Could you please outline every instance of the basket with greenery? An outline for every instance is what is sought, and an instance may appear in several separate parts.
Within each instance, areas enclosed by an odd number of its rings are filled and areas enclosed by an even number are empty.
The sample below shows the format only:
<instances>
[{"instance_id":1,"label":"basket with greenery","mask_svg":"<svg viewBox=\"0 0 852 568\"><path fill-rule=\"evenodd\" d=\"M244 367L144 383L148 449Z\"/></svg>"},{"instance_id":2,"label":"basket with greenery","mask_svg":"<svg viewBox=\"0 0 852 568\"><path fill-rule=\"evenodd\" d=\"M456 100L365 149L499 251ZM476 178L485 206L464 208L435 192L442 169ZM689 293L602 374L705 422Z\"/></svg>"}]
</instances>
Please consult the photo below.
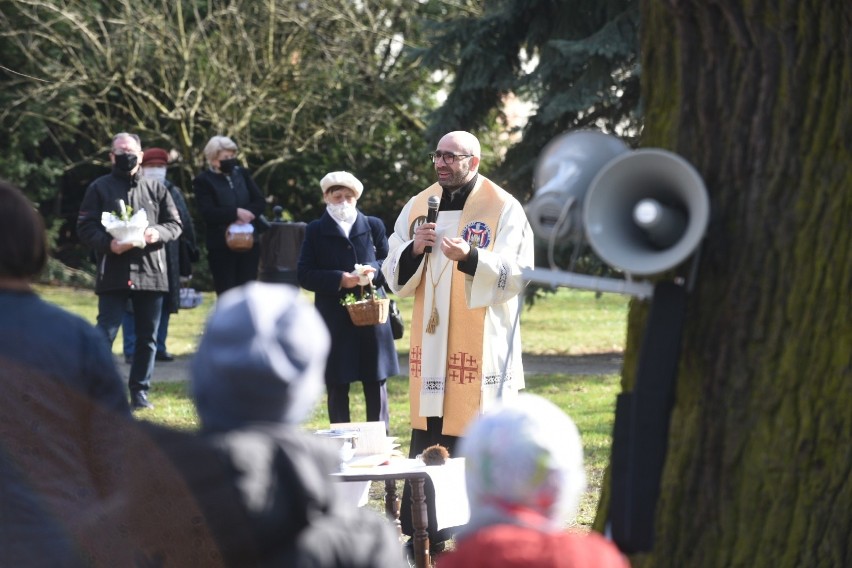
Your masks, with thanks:
<instances>
[{"instance_id":1,"label":"basket with greenery","mask_svg":"<svg viewBox=\"0 0 852 568\"><path fill-rule=\"evenodd\" d=\"M389 314L389 299L380 297L371 283L367 286L361 286L360 300L353 292L348 294L340 301L346 308L353 324L357 326L368 326L382 324L386 322Z\"/></svg>"}]
</instances>

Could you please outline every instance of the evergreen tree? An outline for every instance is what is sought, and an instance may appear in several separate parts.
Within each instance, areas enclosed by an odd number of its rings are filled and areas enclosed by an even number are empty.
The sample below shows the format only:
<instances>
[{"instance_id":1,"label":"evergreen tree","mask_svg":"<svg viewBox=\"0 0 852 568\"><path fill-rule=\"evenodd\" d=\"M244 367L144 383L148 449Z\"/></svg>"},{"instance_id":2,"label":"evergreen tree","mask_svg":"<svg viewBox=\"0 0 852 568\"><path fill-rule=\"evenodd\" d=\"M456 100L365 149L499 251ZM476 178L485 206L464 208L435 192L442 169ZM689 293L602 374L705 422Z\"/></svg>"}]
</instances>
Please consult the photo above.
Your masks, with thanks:
<instances>
[{"instance_id":1,"label":"evergreen tree","mask_svg":"<svg viewBox=\"0 0 852 568\"><path fill-rule=\"evenodd\" d=\"M444 132L459 129L479 132L488 142L493 153L483 165L493 171L489 174L520 198L530 197L533 185L533 170L537 155L551 139L562 132L582 128L596 128L630 137L638 135L638 3L630 0L483 0L480 9L441 25L424 55L424 63L437 69L450 68L452 75L452 88L440 109L431 117L428 138L433 145ZM488 134L507 122L502 107L510 93L529 103L534 109L519 141L510 145L501 162L502 143Z\"/></svg>"}]
</instances>

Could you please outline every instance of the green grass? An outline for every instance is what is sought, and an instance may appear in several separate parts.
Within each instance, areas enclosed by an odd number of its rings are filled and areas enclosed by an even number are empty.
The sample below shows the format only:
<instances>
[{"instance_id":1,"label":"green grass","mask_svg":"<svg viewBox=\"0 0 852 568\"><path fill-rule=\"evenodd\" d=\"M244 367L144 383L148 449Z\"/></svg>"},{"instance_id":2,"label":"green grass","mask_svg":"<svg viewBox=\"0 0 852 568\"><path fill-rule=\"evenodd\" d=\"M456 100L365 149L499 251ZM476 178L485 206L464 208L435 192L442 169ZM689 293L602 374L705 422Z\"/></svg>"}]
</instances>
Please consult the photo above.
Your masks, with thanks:
<instances>
[{"instance_id":1,"label":"green grass","mask_svg":"<svg viewBox=\"0 0 852 568\"><path fill-rule=\"evenodd\" d=\"M211 292L205 292L202 304L196 308L187 310L182 310L171 316L167 341L168 350L175 355L186 356L193 354L197 348L205 321L214 303L215 294ZM97 297L91 289L38 285L36 289L45 300L53 302L95 324L97 315ZM120 331L113 345L113 354L122 355L122 332Z\"/></svg>"},{"instance_id":2,"label":"green grass","mask_svg":"<svg viewBox=\"0 0 852 568\"><path fill-rule=\"evenodd\" d=\"M523 310L522 331L525 355L567 355L622 351L626 331L627 299L617 295L604 295L599 298L590 292L561 289L556 293L538 301L533 308ZM588 484L577 521L580 526L590 526L594 518L603 474L609 459L615 398L620 389L618 375L587 376L583 375L554 374L527 377L527 390L549 399L571 416L577 425L583 438ZM143 415L145 419L190 431L198 427L198 419L185 383L158 383L151 395L156 409ZM204 303L196 309L182 311L172 316L168 341L169 350L180 356L188 356L195 352L207 316L214 303L214 293L205 293ZM389 399L392 435L398 436L404 454L410 442L407 375L389 379ZM40 286L36 289L47 300L62 306L94 323L97 310L96 298L92 290ZM363 394L356 383L351 390L352 421L366 420ZM324 406L322 402L303 427L310 430L325 428L329 425ZM371 490L371 507L383 511L383 484L375 483ZM399 301L406 323L410 322L411 298ZM408 336L397 342L398 351L408 353ZM113 347L114 354L120 355L120 336Z\"/></svg>"},{"instance_id":3,"label":"green grass","mask_svg":"<svg viewBox=\"0 0 852 568\"><path fill-rule=\"evenodd\" d=\"M592 292L561 288L557 293L537 300L534 306L524 309L521 319L522 338L525 354L550 355L572 355L613 352L622 352L626 339L626 322L628 307L628 298L613 294L605 294L598 297Z\"/></svg>"},{"instance_id":4,"label":"green grass","mask_svg":"<svg viewBox=\"0 0 852 568\"><path fill-rule=\"evenodd\" d=\"M572 355L613 352L622 352L626 339L626 320L628 308L628 298L613 294L604 294L598 298L594 292L560 288L557 292L536 300L534 307L524 307L521 316L521 325L524 354L545 355ZM413 302L411 298L398 299L398 303L405 322L409 323ZM408 337L397 341L397 348L400 353L408 353Z\"/></svg>"},{"instance_id":5,"label":"green grass","mask_svg":"<svg viewBox=\"0 0 852 568\"><path fill-rule=\"evenodd\" d=\"M613 294L605 294L597 298L594 292L563 289L538 300L534 306L524 308L521 317L522 336L525 354L544 355L571 355L622 351L625 342L628 301L625 297ZM182 356L193 354L196 350L204 323L215 302L215 293L205 291L202 306L189 310L183 310L171 316L168 343L169 351ZM97 315L97 301L94 292L88 289L39 285L35 288L46 300L56 303L94 323ZM410 323L413 299L406 298L397 300L406 324ZM408 353L408 335L396 343L399 353ZM121 354L121 333L112 348L114 353ZM312 294L305 292L307 298L312 299Z\"/></svg>"}]
</instances>

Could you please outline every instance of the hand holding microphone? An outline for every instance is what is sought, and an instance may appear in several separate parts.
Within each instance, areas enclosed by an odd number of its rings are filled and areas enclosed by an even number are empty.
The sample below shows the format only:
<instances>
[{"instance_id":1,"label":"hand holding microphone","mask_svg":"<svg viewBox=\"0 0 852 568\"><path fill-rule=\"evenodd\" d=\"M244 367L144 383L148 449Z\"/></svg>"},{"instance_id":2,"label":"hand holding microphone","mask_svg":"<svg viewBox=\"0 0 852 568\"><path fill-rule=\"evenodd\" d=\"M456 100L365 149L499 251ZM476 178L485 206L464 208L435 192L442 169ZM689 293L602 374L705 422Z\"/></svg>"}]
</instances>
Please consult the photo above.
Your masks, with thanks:
<instances>
[{"instance_id":1,"label":"hand holding microphone","mask_svg":"<svg viewBox=\"0 0 852 568\"><path fill-rule=\"evenodd\" d=\"M428 209L427 214L426 223L437 223L438 211L440 204L440 198L437 196L429 196L427 204ZM424 253L428 254L432 252L432 245L427 245L424 249Z\"/></svg>"}]
</instances>

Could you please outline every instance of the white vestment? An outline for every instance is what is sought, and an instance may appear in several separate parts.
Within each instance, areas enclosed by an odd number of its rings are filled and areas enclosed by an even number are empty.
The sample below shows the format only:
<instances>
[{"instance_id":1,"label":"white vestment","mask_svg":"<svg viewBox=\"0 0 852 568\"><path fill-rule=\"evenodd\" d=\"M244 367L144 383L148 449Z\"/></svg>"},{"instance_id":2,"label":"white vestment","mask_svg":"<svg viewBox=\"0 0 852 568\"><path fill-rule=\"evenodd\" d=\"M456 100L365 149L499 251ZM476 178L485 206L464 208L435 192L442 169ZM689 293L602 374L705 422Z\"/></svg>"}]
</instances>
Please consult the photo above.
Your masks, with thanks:
<instances>
[{"instance_id":1,"label":"white vestment","mask_svg":"<svg viewBox=\"0 0 852 568\"><path fill-rule=\"evenodd\" d=\"M497 218L497 226L480 237L488 244L493 238L493 246L478 247L478 262L474 276L464 275L464 306L450 305L452 273L458 270L455 263L448 260L440 250L440 236L462 236L464 228L459 225L464 211L441 211L438 216L438 241L432 252L424 257L414 275L403 285L398 284L400 254L410 254L409 247L413 239L412 207L424 201L416 196L407 203L398 218L389 241L390 251L382 269L392 291L400 297L414 296L423 279L426 285L422 287L424 313L422 318L412 317L412 324L419 322L422 328L422 355L410 354L410 375L423 378L418 408L412 408L412 423L419 416L444 416L446 380L458 380L463 363L451 355L456 351L448 343L448 322L458 310L485 308L481 359L477 379L481 386L478 412L484 412L496 399L513 397L524 385L519 314L522 307L522 293L526 284L521 272L534 265L533 234L521 204L509 194L505 194L505 203ZM437 311L439 323L433 335L425 330L433 305ZM485 178L481 175L465 206L466 208ZM445 418L445 434L458 436L462 433L458 427L448 430ZM410 337L413 342L418 334L412 332Z\"/></svg>"}]
</instances>

